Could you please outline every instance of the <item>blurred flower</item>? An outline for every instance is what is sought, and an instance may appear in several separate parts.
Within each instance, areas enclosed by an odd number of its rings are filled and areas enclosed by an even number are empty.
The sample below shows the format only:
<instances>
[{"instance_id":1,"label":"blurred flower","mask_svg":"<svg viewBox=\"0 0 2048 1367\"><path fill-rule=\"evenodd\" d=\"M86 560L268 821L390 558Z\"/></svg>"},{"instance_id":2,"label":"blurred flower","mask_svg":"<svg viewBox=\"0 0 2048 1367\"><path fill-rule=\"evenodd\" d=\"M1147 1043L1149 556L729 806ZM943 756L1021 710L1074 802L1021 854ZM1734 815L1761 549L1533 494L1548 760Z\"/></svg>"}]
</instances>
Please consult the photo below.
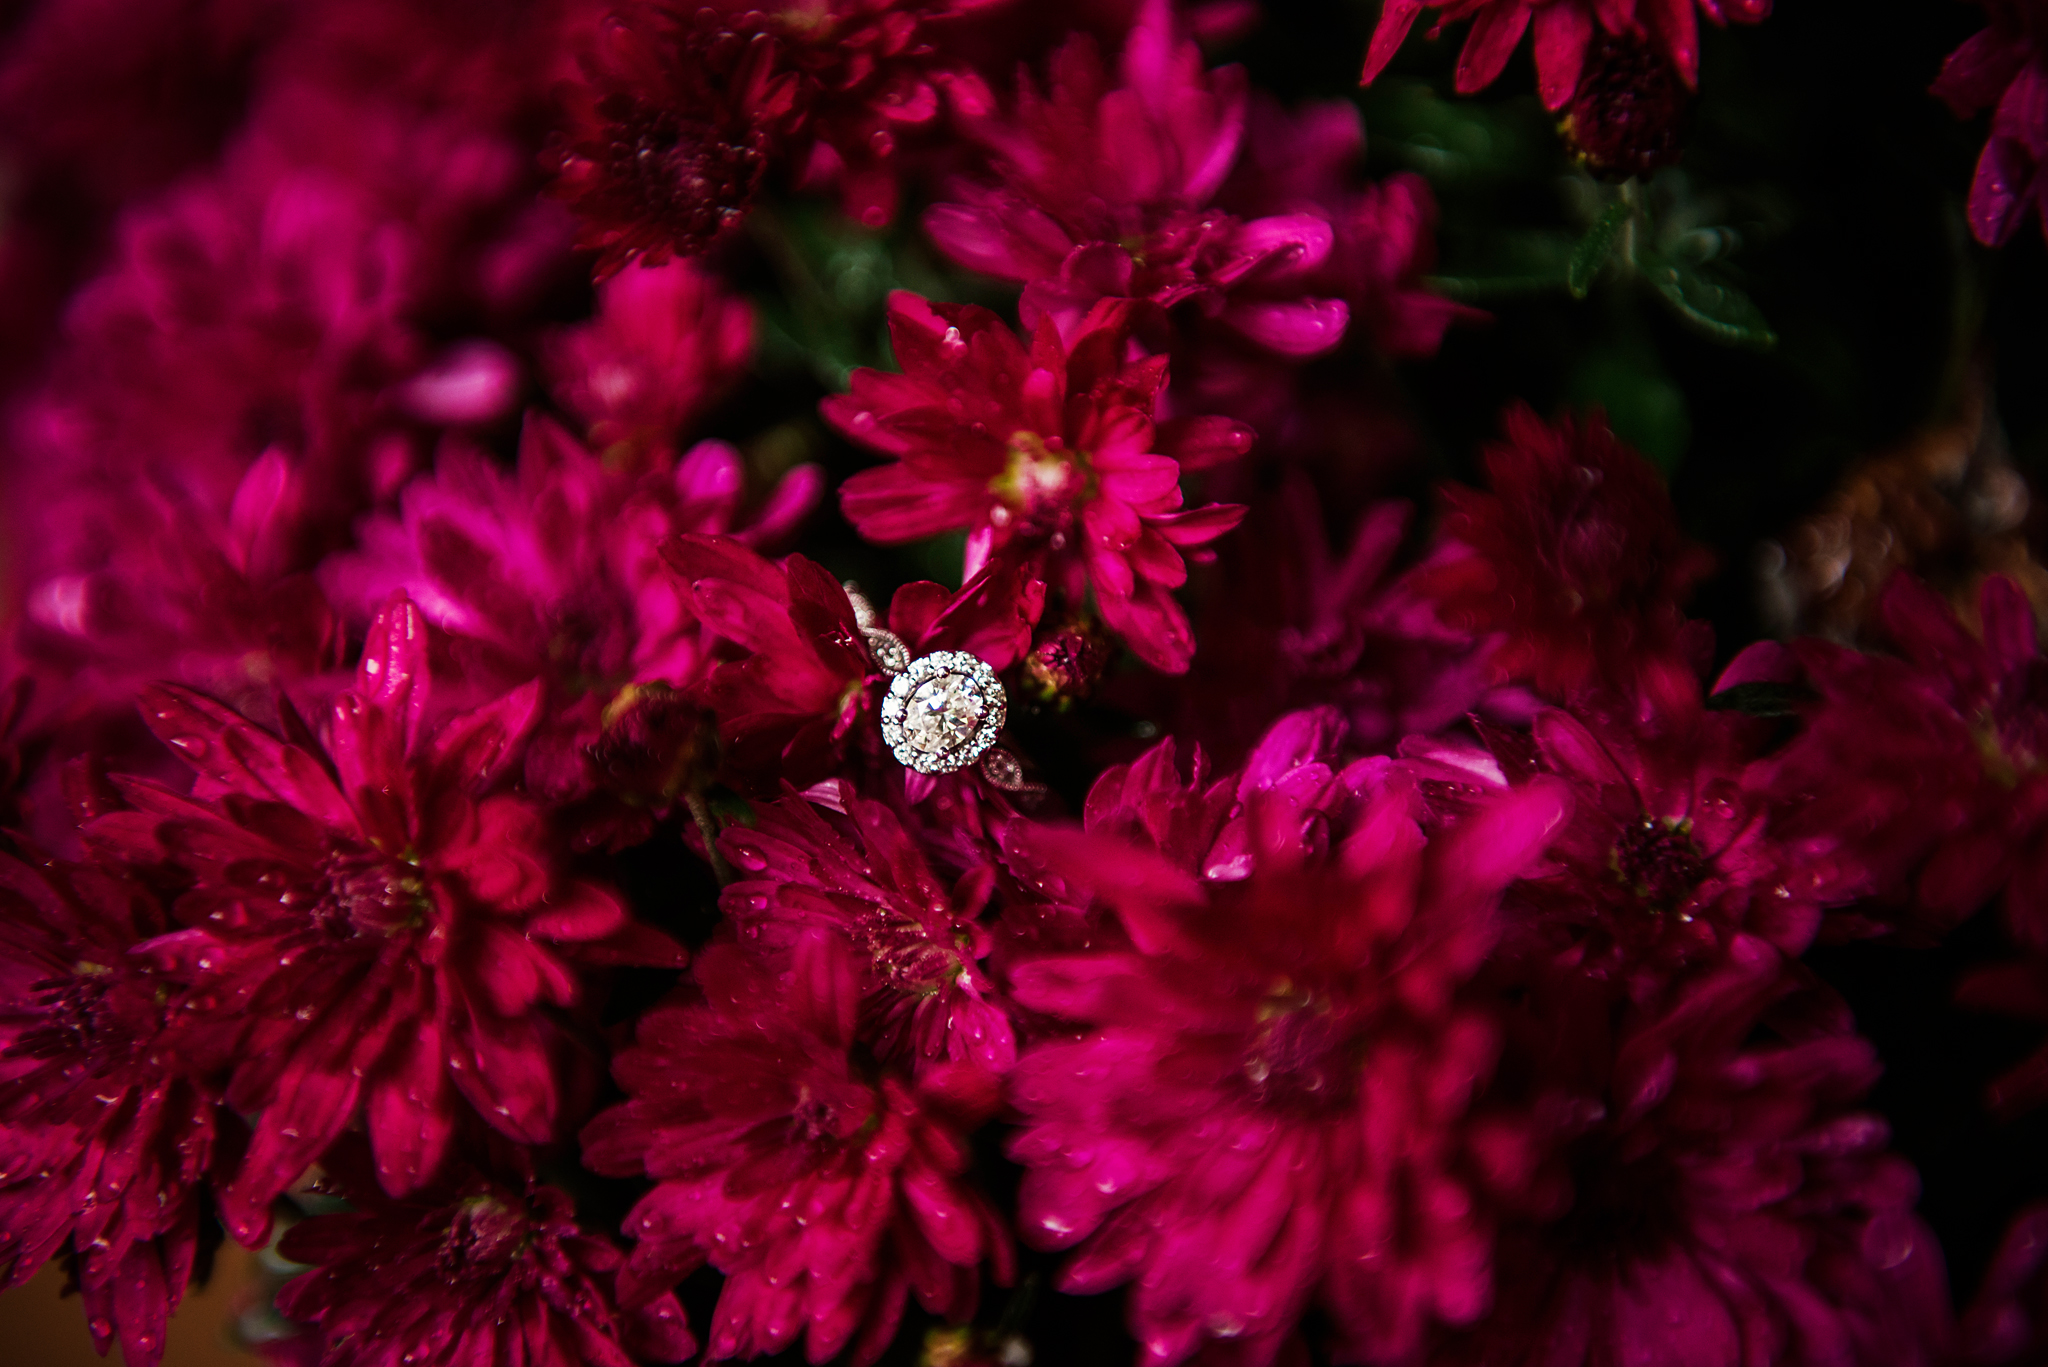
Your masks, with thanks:
<instances>
[{"instance_id":1,"label":"blurred flower","mask_svg":"<svg viewBox=\"0 0 2048 1367\"><path fill-rule=\"evenodd\" d=\"M1041 700L1062 707L1089 696L1110 662L1110 649L1086 621L1076 620L1057 629L1034 646L1025 661L1025 676Z\"/></svg>"},{"instance_id":2,"label":"blurred flower","mask_svg":"<svg viewBox=\"0 0 2048 1367\"><path fill-rule=\"evenodd\" d=\"M1283 760L1245 798L1243 852L1205 880L1126 840L1042 831L1034 841L1051 866L1113 906L1133 944L1129 950L1046 956L1014 968L1011 989L1021 1004L1072 1024L1026 1050L1011 1077L1011 1096L1024 1121L1009 1150L1028 1169L1018 1208L1021 1229L1041 1248L1080 1247L1061 1275L1061 1290L1086 1295L1135 1278L1127 1313L1147 1363L1181 1363L1214 1338L1248 1362L1269 1362L1313 1300L1329 1315L1350 1360L1396 1361L1418 1352L1431 1323L1470 1323L1489 1304L1491 1236L1482 1172L1498 1167L1523 1137L1514 1119L1473 1114L1472 1097L1491 1072L1499 1036L1490 1012L1465 993L1492 941L1491 908L1502 886L1533 860L1564 813L1555 790L1539 785L1512 795L1426 842L1415 792L1397 776L1351 777L1336 808L1304 802L1298 785L1332 786L1330 770Z\"/></svg>"},{"instance_id":3,"label":"blurred flower","mask_svg":"<svg viewBox=\"0 0 2048 1367\"><path fill-rule=\"evenodd\" d=\"M1919 1184L1909 1164L1889 1151L1884 1121L1856 1107L1880 1071L1873 1049L1847 1029L1846 1011L1803 1001L1799 972L1758 940L1737 935L1724 958L1665 1009L1611 1013L1607 995L1566 988L1547 1001L1539 987L1502 1073L1531 1073L1554 1092L1548 1106L1564 1139L1555 1209L1507 1225L1497 1252L1498 1303L1489 1317L1432 1357L1450 1367L1594 1367L1617 1362L1928 1367L1945 1362L1950 1313L1940 1247L1913 1211Z\"/></svg>"},{"instance_id":4,"label":"blurred flower","mask_svg":"<svg viewBox=\"0 0 2048 1367\"><path fill-rule=\"evenodd\" d=\"M1560 699L1589 688L1668 702L1694 693L1697 641L1678 604L1711 566L1711 554L1682 535L1661 479L1644 458L1618 440L1597 411L1582 421L1545 422L1519 404L1504 415L1505 439L1484 454L1490 492L1447 488L1445 536L1470 554L1454 554L1415 578L1415 586L1452 625L1472 632L1499 632L1505 638L1491 659L1497 679L1528 681L1540 694Z\"/></svg>"},{"instance_id":5,"label":"blurred flower","mask_svg":"<svg viewBox=\"0 0 2048 1367\"><path fill-rule=\"evenodd\" d=\"M1441 547L1419 566L1396 572L1412 513L1409 505L1388 499L1370 507L1341 551L1330 546L1324 504L1305 477L1288 476L1276 493L1256 500L1242 527L1223 547L1203 600L1196 634L1206 647L1186 677L1143 697L1143 710L1168 722L1175 734L1201 741L1220 762L1234 762L1278 713L1327 703L1344 711L1355 746L1385 752L1410 733L1433 733L1473 711L1507 723L1525 721L1535 704L1524 688L1494 685L1490 665L1498 637L1450 626L1418 585L1456 553Z\"/></svg>"},{"instance_id":6,"label":"blurred flower","mask_svg":"<svg viewBox=\"0 0 2048 1367\"><path fill-rule=\"evenodd\" d=\"M803 1336L808 1359L821 1363L849 1348L855 1364L872 1363L893 1336L910 1292L932 1313L960 1322L974 1311L981 1261L989 1259L1000 1282L1011 1278L1011 1246L1001 1221L966 1181L966 1133L994 1112L999 1098L994 1077L970 1063L931 1068L915 1085L894 1071L876 1072L856 1044L862 973L843 940L816 928L798 938L785 973L763 969L734 946L714 946L698 959L695 976L704 999L660 1006L639 1020L637 1044L618 1055L614 1072L630 1099L597 1117L584 1132L585 1164L604 1174L650 1177L656 1184L627 1217L626 1231L638 1240L626 1278L629 1301L672 1283L707 1260L727 1277L713 1321L708 1357L718 1359L779 1352Z\"/></svg>"},{"instance_id":7,"label":"blurred flower","mask_svg":"<svg viewBox=\"0 0 2048 1367\"><path fill-rule=\"evenodd\" d=\"M253 1142L221 1201L230 1232L248 1244L268 1228L270 1204L362 1111L385 1190L404 1195L431 1179L446 1156L461 1103L521 1143L555 1139L560 1093L543 1001L567 1007L578 995L568 957L679 965L682 952L664 937L632 924L613 895L553 866L542 812L522 797L495 791L534 719L538 691L532 685L427 730L420 726L429 688L425 622L413 604L398 598L373 623L353 689L336 700L323 746L288 709L285 741L202 696L169 685L148 689L141 705L152 730L199 775L191 797L140 779L122 786L134 809L100 816L86 828L89 842L143 866L165 864L191 882L173 909L186 928L155 942L195 984L179 1003L179 1029L197 1058L232 1068L228 1103L254 1120Z\"/></svg>"},{"instance_id":8,"label":"blurred flower","mask_svg":"<svg viewBox=\"0 0 2048 1367\"><path fill-rule=\"evenodd\" d=\"M748 950L778 965L807 931L822 927L845 937L867 961L857 1035L883 1062L907 1066L920 1075L942 1062L973 1062L994 1073L1006 1072L1016 1059L1016 1041L995 985L980 966L991 950L990 934L977 920L992 890L996 870L985 864L969 870L950 891L937 881L912 832L884 805L856 797L844 783L839 803L853 830L843 835L799 796L757 806L753 825L729 827L720 837L720 849L743 877L726 888L720 902Z\"/></svg>"},{"instance_id":9,"label":"blurred flower","mask_svg":"<svg viewBox=\"0 0 2048 1367\"><path fill-rule=\"evenodd\" d=\"M1689 90L1698 84L1698 25L1692 0L1385 0L1367 55L1361 84L1370 84L1390 62L1426 4L1438 8L1438 19L1429 36L1436 37L1445 23L1474 18L1458 62L1455 87L1460 94L1473 94L1494 82L1526 30L1533 28L1538 90L1547 109L1563 109L1579 89L1590 48L1600 34L1654 43ZM1698 0L1698 9L1714 24L1757 24L1770 15L1773 0Z\"/></svg>"},{"instance_id":10,"label":"blurred flower","mask_svg":"<svg viewBox=\"0 0 2048 1367\"><path fill-rule=\"evenodd\" d=\"M760 10L735 0L700 6L644 2L626 6L602 23L581 80L567 87L568 130L555 146L556 189L583 221L578 244L596 252L600 280L636 258L657 266L676 254L700 254L745 215L773 162L788 165L806 183L838 186L850 216L872 229L893 218L897 196L894 156L900 136L937 122L948 97L966 112L979 112L989 100L979 79L945 57L935 44L932 21L974 6L982 0L828 0L781 10Z\"/></svg>"},{"instance_id":11,"label":"blurred flower","mask_svg":"<svg viewBox=\"0 0 2048 1367\"><path fill-rule=\"evenodd\" d=\"M1982 0L1992 23L1949 56L1931 89L1962 119L1995 104L1990 136L1978 161L1968 203L1968 215L1974 236L1988 246L2004 245L2048 188L2039 171L2048 159L2048 41L2048 7L2035 0ZM2048 209L2039 213L2044 234L2048 234Z\"/></svg>"},{"instance_id":12,"label":"blurred flower","mask_svg":"<svg viewBox=\"0 0 2048 1367\"><path fill-rule=\"evenodd\" d=\"M0 854L0 1287L19 1287L69 1241L92 1339L102 1355L114 1340L134 1367L152 1367L162 1359L167 1318L182 1296L197 1256L202 1210L200 1187L214 1161L220 1097L217 1082L195 1068L167 1027L167 1005L183 984L148 943L169 928L162 908L142 884L101 868L50 863L39 868Z\"/></svg>"},{"instance_id":13,"label":"blurred flower","mask_svg":"<svg viewBox=\"0 0 2048 1367\"><path fill-rule=\"evenodd\" d=\"M2033 609L2013 581L1997 575L1985 580L1978 606L1979 635L1973 635L1944 600L1902 574L1888 588L1880 609L1892 639L1915 670L1920 699L1945 703L1968 733L1981 802L1969 829L1951 834L1918 879L1917 898L1937 915L1958 919L2004 890L2010 923L2023 942L2048 950L2048 661L2038 643ZM1828 679L1819 679L1824 698L1848 713L1849 698L1832 697Z\"/></svg>"},{"instance_id":14,"label":"blurred flower","mask_svg":"<svg viewBox=\"0 0 2048 1367\"><path fill-rule=\"evenodd\" d=\"M639 1362L678 1363L697 1352L680 1304L666 1293L629 1307L619 1305L613 1284L626 1259L609 1241L579 1227L567 1192L528 1180L524 1192L469 1171L409 1200L392 1200L370 1180L348 1186L349 1213L320 1215L294 1225L279 1243L282 1257L311 1266L278 1293L281 1312L315 1327L325 1350L312 1358L326 1367L453 1367L459 1364L517 1362L529 1367L632 1367Z\"/></svg>"},{"instance_id":15,"label":"blurred flower","mask_svg":"<svg viewBox=\"0 0 2048 1367\"><path fill-rule=\"evenodd\" d=\"M1266 92L1254 92L1248 105L1244 152L1219 193L1219 203L1242 215L1280 211L1309 214L1326 220L1332 233L1329 255L1305 271L1310 288L1345 302L1353 323L1385 354L1400 357L1434 355L1448 326L1458 318L1481 316L1430 291L1423 283L1435 260L1436 205L1427 182L1413 173L1394 174L1379 182L1364 181L1356 174L1365 152L1365 136L1357 106L1349 101L1316 102L1290 112ZM1269 288L1264 277L1254 277L1247 286Z\"/></svg>"},{"instance_id":16,"label":"blurred flower","mask_svg":"<svg viewBox=\"0 0 2048 1367\"><path fill-rule=\"evenodd\" d=\"M1976 1295L1961 1319L1958 1331L1956 1361L1972 1367L2032 1367L2048 1358L2048 1324L2048 1279L2043 1276L2048 1259L2048 1205L2037 1203L2022 1208L2013 1218Z\"/></svg>"},{"instance_id":17,"label":"blurred flower","mask_svg":"<svg viewBox=\"0 0 2048 1367\"><path fill-rule=\"evenodd\" d=\"M589 442L612 463L632 466L674 446L744 367L752 339L752 310L745 301L725 292L716 278L687 262L615 275L599 285L597 318L562 331L548 350L550 378L558 401L582 422Z\"/></svg>"},{"instance_id":18,"label":"blurred flower","mask_svg":"<svg viewBox=\"0 0 2048 1367\"><path fill-rule=\"evenodd\" d=\"M509 478L482 454L456 444L444 450L435 473L405 486L399 516L371 518L360 527L360 549L328 559L321 576L349 615L364 621L395 591L409 595L426 618L454 638L451 651L467 686L486 697L541 679L540 714L524 760L527 786L557 805L596 802L578 817L580 843L634 843L675 795L634 782L618 787L605 759L623 759L620 718L638 717L642 741L688 744L696 729L645 710L695 683L710 663L688 591L662 565L659 547L677 533L731 533L747 541L782 538L804 519L820 494L821 472L807 465L787 474L749 524L741 512L746 475L738 452L721 442L702 442L679 460L670 449L649 451L637 468L614 468L538 414L526 423L517 471ZM631 763L666 774L689 765L684 755L648 753Z\"/></svg>"},{"instance_id":19,"label":"blurred flower","mask_svg":"<svg viewBox=\"0 0 2048 1367\"><path fill-rule=\"evenodd\" d=\"M249 466L224 510L203 507L153 483L105 479L45 513L53 541L70 542L79 573L53 573L32 585L16 638L32 668L64 675L66 708L88 705L127 708L138 687L167 675L249 707L265 706L278 683L315 681L339 669L345 644L342 623L310 575L292 570L294 530L303 515L304 475L279 448L270 449Z\"/></svg>"},{"instance_id":20,"label":"blurred flower","mask_svg":"<svg viewBox=\"0 0 2048 1367\"><path fill-rule=\"evenodd\" d=\"M293 86L273 94L219 164L124 214L109 267L73 297L44 382L9 413L4 505L28 611L20 642L31 662L75 680L89 703L125 708L140 682L169 676L251 707L279 682L333 669L340 631L304 573L341 541L361 509L393 492L440 429L489 425L513 413L519 377L512 354L484 335L493 309L524 294L537 268L504 266L504 258L567 247L521 215L530 176L515 143L456 118Z\"/></svg>"},{"instance_id":21,"label":"blurred flower","mask_svg":"<svg viewBox=\"0 0 2048 1367\"><path fill-rule=\"evenodd\" d=\"M1245 81L1241 67L1205 73L1199 48L1183 35L1167 0L1147 0L1124 43L1114 88L1092 38L1073 35L1053 55L1045 91L1023 76L1014 111L973 126L994 156L994 181L956 180L924 219L940 248L964 266L1026 285L1020 308L1027 327L1048 316L1071 338L1101 298L1136 298L1167 308L1189 302L1264 348L1294 359L1328 350L1342 338L1348 315L1343 301L1316 295L1307 279L1331 251L1332 226L1313 212L1238 219L1213 204L1238 155L1245 122Z\"/></svg>"},{"instance_id":22,"label":"blurred flower","mask_svg":"<svg viewBox=\"0 0 2048 1367\"><path fill-rule=\"evenodd\" d=\"M125 204L159 189L213 156L241 116L256 69L293 8L274 0L52 0L9 13L6 47L0 54L0 144L8 170L8 227L0 242L0 295L8 299L8 327L0 339L0 387L37 367L69 290L104 250L108 222Z\"/></svg>"},{"instance_id":23,"label":"blurred flower","mask_svg":"<svg viewBox=\"0 0 2048 1367\"><path fill-rule=\"evenodd\" d=\"M890 301L891 340L903 374L856 370L850 394L825 399L821 411L842 433L895 460L851 476L841 488L841 507L863 536L888 545L958 530L969 531L967 572L1006 549L1045 562L1048 580L1078 606L1091 590L1103 620L1147 662L1170 673L1186 670L1195 648L1184 613L1171 594L1187 576L1181 550L1205 545L1234 526L1244 510L1223 504L1182 511L1181 473L1229 461L1250 447L1250 430L1222 419L1189 418L1154 426L1153 413L1167 370L1162 357L1127 364L1129 308L1114 302L1100 303L1064 342L1049 322L1041 322L1026 347L993 313L975 306L935 304L900 291Z\"/></svg>"},{"instance_id":24,"label":"blurred flower","mask_svg":"<svg viewBox=\"0 0 2048 1367\"><path fill-rule=\"evenodd\" d=\"M1985 580L1980 606L1981 637L1973 636L1943 599L1901 573L1888 583L1878 606L1883 626L1904 659L1868 655L1820 641L1798 640L1788 650L1754 646L1745 659L1769 661L1782 656L1789 677L1818 696L1799 706L1804 731L1772 758L1764 777L1798 829L1834 838L1864 867L1866 893L1907 905L1907 925L1919 933L1943 934L2002 892L2010 928L2022 945L2048 947L2048 664L2038 647L2032 609L2013 582L1998 575Z\"/></svg>"}]
</instances>

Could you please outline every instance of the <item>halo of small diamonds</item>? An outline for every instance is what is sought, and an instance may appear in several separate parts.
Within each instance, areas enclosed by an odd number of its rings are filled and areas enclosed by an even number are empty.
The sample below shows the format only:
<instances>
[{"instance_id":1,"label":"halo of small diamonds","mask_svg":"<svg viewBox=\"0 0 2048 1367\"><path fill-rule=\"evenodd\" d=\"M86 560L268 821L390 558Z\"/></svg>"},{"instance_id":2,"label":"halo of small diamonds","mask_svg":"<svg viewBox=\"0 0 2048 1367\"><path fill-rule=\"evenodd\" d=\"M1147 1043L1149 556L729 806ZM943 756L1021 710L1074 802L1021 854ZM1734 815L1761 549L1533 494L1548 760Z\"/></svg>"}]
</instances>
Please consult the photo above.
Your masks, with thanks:
<instances>
[{"instance_id":1,"label":"halo of small diamonds","mask_svg":"<svg viewBox=\"0 0 2048 1367\"><path fill-rule=\"evenodd\" d=\"M1000 680L985 662L970 653L941 650L917 659L893 679L881 704L882 737L900 763L923 774L951 773L974 762L993 745L1006 719L1006 699Z\"/></svg>"}]
</instances>

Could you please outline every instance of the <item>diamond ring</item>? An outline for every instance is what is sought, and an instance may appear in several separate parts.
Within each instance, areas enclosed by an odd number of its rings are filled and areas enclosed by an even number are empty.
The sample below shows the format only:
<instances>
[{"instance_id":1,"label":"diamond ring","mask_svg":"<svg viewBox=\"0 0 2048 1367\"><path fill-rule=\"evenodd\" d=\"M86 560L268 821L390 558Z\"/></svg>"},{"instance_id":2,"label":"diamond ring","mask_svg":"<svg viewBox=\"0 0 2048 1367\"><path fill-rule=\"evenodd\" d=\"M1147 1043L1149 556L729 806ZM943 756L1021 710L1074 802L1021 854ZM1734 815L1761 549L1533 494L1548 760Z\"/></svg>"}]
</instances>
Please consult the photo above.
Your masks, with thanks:
<instances>
[{"instance_id":1,"label":"diamond ring","mask_svg":"<svg viewBox=\"0 0 2048 1367\"><path fill-rule=\"evenodd\" d=\"M961 651L940 651L916 659L892 680L880 707L883 739L904 766L929 775L953 772L979 759L994 744L1006 718L1007 700L996 674L979 658Z\"/></svg>"},{"instance_id":2,"label":"diamond ring","mask_svg":"<svg viewBox=\"0 0 2048 1367\"><path fill-rule=\"evenodd\" d=\"M1025 781L1021 761L995 744L1007 718L1007 698L999 677L984 661L969 652L940 650L913 660L903 639L879 625L873 607L854 584L844 586L854 610L855 620L878 671L891 678L881 705L881 732L885 744L903 766L925 775L953 773L979 761L978 772L995 787L1030 798L1044 795L1041 786Z\"/></svg>"}]
</instances>

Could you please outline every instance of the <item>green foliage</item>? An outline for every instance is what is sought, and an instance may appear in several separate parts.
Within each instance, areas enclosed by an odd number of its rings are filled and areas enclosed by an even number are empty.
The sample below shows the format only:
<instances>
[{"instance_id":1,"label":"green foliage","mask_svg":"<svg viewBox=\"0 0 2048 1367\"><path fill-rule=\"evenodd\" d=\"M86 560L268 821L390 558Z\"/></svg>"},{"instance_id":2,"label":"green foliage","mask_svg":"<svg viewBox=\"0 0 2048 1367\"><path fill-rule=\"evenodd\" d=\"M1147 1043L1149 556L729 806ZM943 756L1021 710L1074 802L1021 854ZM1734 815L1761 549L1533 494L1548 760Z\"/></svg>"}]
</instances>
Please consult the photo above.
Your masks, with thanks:
<instances>
[{"instance_id":1,"label":"green foliage","mask_svg":"<svg viewBox=\"0 0 2048 1367\"><path fill-rule=\"evenodd\" d=\"M882 232L860 226L826 203L799 200L757 208L747 219L750 238L771 274L752 295L762 320L762 361L768 368L809 369L828 390L843 391L854 368L891 364L885 319L886 300L893 290L906 289L931 299L998 304L1008 298L985 279L958 273L934 259L915 224L903 221Z\"/></svg>"},{"instance_id":2,"label":"green foliage","mask_svg":"<svg viewBox=\"0 0 2048 1367\"><path fill-rule=\"evenodd\" d=\"M1584 299L1589 292L1594 278L1609 259L1634 213L1634 208L1628 199L1619 197L1610 203L1572 252L1566 269L1566 287L1574 299Z\"/></svg>"}]
</instances>

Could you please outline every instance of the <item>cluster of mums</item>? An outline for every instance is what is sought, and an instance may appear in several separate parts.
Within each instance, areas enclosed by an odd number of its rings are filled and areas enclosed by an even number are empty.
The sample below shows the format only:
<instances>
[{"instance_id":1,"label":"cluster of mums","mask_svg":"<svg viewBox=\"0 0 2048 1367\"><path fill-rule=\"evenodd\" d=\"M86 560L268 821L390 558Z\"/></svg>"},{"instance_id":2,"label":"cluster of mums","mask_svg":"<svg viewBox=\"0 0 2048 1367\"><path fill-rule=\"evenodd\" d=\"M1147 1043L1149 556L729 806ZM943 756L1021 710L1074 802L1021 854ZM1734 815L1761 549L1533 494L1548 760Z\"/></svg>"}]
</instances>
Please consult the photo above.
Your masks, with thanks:
<instances>
[{"instance_id":1,"label":"cluster of mums","mask_svg":"<svg viewBox=\"0 0 2048 1367\"><path fill-rule=\"evenodd\" d=\"M663 1364L780 1352L871 1362L899 1338L909 1304L962 1326L1034 1249L1072 1296L1120 1288L1142 1362L1657 1366L2032 1363L2048 1348L2048 1213L2023 1211L1981 1294L1958 1317L1907 1166L1863 1101L1879 1062L1801 955L1817 939L1889 934L1930 944L1984 906L2002 907L2016 957L1965 985L1979 1003L2048 1020L2048 671L2027 599L1996 576L1963 608L1900 576L1867 649L1813 640L1753 645L1710 679L1715 644L1682 605L1710 561L1682 535L1658 474L1593 416L1506 415L1484 490L1448 489L1430 528L1340 473L1404 440L1356 375L1376 357L1430 355L1463 311L1425 290L1433 209L1420 179L1363 180L1352 105L1286 108L1201 50L1254 18L1247 5L971 5L940 0L432 5L386 0L51 0L21 23L0 74L17 184L0 273L28 320L3 356L8 615L0 727L0 1279L67 1260L93 1336L137 1367L160 1361L171 1310L222 1236L305 1266L276 1301L298 1331L263 1346L286 1366ZM824 472L697 436L748 364L754 313L724 277L774 200L822 191L877 228L912 194L938 255L1020 295L1015 316L898 293L888 306L895 370L859 370L818 416L871 462L835 491L846 522L877 546L965 533L957 588L913 581L874 606L796 548L823 516ZM1487 85L1530 29L1542 95L1587 150L1627 163L1639 94L1695 84L1698 20L1762 20L1745 0L1436 0L1442 21L1471 20L1458 86ZM2002 100L1971 212L1987 240L2010 235L2048 152L2042 5L1986 0L1994 24L1941 77L1962 106ZM673 900L716 875L721 916L690 946ZM1393 55L1423 0L1388 0L1367 74ZM2010 1108L2048 1099L2048 1051L2000 1084ZM1017 1361L1016 1342L959 1332L945 1361ZM1084 803L1071 813L1033 780L1056 750ZM691 1324L675 1289L720 1278L710 1321ZM623 1221L590 1213L598 1179L635 1194Z\"/></svg>"}]
</instances>

